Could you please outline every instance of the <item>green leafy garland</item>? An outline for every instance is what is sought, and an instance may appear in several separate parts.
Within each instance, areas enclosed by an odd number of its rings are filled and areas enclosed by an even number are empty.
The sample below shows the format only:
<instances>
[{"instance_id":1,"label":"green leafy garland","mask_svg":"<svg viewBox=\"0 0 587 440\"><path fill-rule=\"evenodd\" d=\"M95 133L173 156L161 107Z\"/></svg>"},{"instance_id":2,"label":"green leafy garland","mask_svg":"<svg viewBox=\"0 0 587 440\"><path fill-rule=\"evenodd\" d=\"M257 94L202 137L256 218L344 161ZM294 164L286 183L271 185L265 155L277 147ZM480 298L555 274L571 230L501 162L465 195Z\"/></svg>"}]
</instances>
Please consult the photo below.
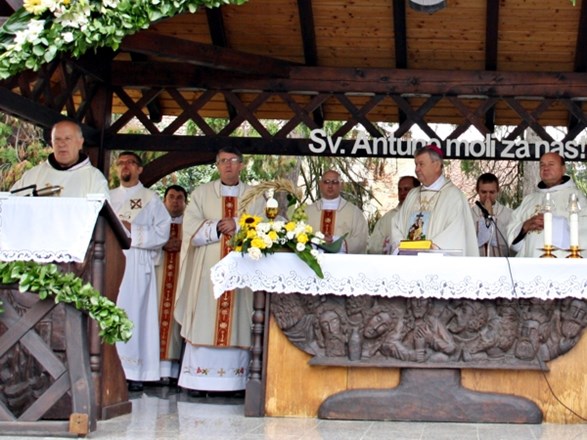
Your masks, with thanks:
<instances>
[{"instance_id":1,"label":"green leafy garland","mask_svg":"<svg viewBox=\"0 0 587 440\"><path fill-rule=\"evenodd\" d=\"M78 57L90 49L106 47L116 50L125 36L149 27L155 21L187 12L193 13L200 7L217 7L224 4L243 4L248 0L24 0L23 7L10 16L0 29L0 79L5 79L27 69L37 70L43 65L55 59L58 55L67 53L74 57Z\"/></svg>"},{"instance_id":2,"label":"green leafy garland","mask_svg":"<svg viewBox=\"0 0 587 440\"><path fill-rule=\"evenodd\" d=\"M132 335L133 324L128 318L125 311L117 306L109 299L103 296L88 283L84 284L83 280L72 273L61 272L55 264L42 265L38 263L17 261L18 262L0 262L0 284L11 284L18 283L19 292L36 292L42 300L52 296L56 303L65 303L73 305L76 309L86 312L99 324L99 334L103 341L110 344L128 341ZM0 313L3 312L0 301Z\"/></svg>"}]
</instances>

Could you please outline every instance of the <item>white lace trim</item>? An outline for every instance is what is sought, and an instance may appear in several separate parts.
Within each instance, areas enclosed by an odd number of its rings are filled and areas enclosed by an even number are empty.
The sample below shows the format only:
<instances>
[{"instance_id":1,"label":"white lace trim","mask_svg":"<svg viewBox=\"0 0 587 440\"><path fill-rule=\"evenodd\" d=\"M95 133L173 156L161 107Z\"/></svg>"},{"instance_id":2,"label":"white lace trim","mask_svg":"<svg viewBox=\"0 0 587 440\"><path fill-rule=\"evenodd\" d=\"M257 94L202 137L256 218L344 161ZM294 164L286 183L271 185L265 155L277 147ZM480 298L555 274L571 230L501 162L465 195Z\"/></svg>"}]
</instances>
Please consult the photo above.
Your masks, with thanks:
<instances>
[{"instance_id":1,"label":"white lace trim","mask_svg":"<svg viewBox=\"0 0 587 440\"><path fill-rule=\"evenodd\" d=\"M294 254L281 253L262 258L257 261L233 252L211 268L211 276L214 287L214 294L217 299L225 290L248 287L255 291L290 293L347 295L354 296L366 294L385 296L420 297L451 299L537 298L546 300L566 297L587 298L587 261L566 259L514 258L509 260L511 267L511 277L506 258L427 256L353 255L332 254L322 255L322 266L325 277L320 279Z\"/></svg>"}]
</instances>

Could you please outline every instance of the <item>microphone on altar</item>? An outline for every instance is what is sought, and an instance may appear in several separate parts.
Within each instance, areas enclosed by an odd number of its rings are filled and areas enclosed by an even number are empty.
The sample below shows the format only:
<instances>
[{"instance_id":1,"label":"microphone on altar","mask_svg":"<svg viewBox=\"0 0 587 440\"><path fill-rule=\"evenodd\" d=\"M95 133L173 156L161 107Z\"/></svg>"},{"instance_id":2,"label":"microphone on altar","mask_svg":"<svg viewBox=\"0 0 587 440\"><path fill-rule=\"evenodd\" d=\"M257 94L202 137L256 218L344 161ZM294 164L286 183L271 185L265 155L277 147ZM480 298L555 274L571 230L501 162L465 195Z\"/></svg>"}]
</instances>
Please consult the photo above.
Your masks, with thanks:
<instances>
[{"instance_id":1,"label":"microphone on altar","mask_svg":"<svg viewBox=\"0 0 587 440\"><path fill-rule=\"evenodd\" d=\"M493 215L489 213L489 212L482 203L478 200L476 202L475 200L475 204L481 211L481 212L486 220L486 224L488 228L491 223L493 223L495 227L495 229L507 245L507 239L504 235L499 228L495 219ZM507 260L508 256L507 254L503 255Z\"/></svg>"}]
</instances>

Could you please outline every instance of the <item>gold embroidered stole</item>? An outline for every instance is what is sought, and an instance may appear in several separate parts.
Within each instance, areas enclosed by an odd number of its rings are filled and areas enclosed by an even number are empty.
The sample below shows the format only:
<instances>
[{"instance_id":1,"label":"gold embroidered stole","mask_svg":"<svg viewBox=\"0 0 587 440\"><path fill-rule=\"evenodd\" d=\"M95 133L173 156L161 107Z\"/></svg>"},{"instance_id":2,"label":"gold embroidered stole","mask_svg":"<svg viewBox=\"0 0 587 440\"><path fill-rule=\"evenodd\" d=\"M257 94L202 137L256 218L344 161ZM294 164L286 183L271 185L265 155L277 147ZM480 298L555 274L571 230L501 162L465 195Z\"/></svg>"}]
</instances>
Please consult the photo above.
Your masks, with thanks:
<instances>
[{"instance_id":1,"label":"gold embroidered stole","mask_svg":"<svg viewBox=\"0 0 587 440\"><path fill-rule=\"evenodd\" d=\"M173 252L164 251L163 272L163 280L161 288L161 292L159 310L160 336L160 360L172 359L172 355L170 352L174 321L173 314L173 309L175 302L175 296L178 278L179 262L180 251ZM181 224L172 223L170 230L170 239L181 237Z\"/></svg>"},{"instance_id":2,"label":"gold embroidered stole","mask_svg":"<svg viewBox=\"0 0 587 440\"><path fill-rule=\"evenodd\" d=\"M216 314L215 337L214 345L224 347L229 346L234 308L234 289L223 293L217 301ZM222 197L223 208L223 213L222 218L231 217L236 217L238 200L236 197L229 196L227 197ZM226 256L231 250L229 242L231 237L222 234L221 243L221 253L220 258Z\"/></svg>"},{"instance_id":3,"label":"gold embroidered stole","mask_svg":"<svg viewBox=\"0 0 587 440\"><path fill-rule=\"evenodd\" d=\"M323 234L334 236L336 217L336 210L321 210L321 216L320 229Z\"/></svg>"}]
</instances>

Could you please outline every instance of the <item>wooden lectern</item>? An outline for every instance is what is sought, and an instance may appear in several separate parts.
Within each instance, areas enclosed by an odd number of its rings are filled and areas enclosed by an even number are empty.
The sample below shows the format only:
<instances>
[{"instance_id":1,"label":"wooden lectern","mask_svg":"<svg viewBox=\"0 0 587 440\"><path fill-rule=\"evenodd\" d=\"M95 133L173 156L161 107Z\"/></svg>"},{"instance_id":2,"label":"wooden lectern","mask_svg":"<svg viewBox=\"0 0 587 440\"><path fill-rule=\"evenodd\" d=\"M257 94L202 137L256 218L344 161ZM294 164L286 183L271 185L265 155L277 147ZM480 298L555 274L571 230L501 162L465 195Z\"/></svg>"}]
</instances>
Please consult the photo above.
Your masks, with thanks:
<instances>
[{"instance_id":1,"label":"wooden lectern","mask_svg":"<svg viewBox=\"0 0 587 440\"><path fill-rule=\"evenodd\" d=\"M84 435L96 429L96 420L111 418L131 411L125 378L115 346L100 343L98 324L68 304L55 304L52 298L42 300L34 293L20 293L16 285L0 285L0 296L5 312L0 314L0 428L2 434L31 432ZM28 256L20 259L44 262L53 255L58 256L56 262L62 271L71 272L90 283L105 296L115 302L124 269L124 256L121 250L130 247L130 240L108 202L85 199L0 197L0 261L15 261L17 256ZM81 260L72 253L49 250L40 246L41 251L32 249L30 244L25 245L25 249L15 249L15 234L21 236L23 242L30 241L31 229L43 227L50 243L59 243L60 239L55 234L63 234L63 243L70 242L72 247L87 246ZM87 229L87 242L81 243L78 229L84 229L79 222L93 222ZM11 229L14 219L10 211L17 212L24 223ZM86 210L95 211L87 216Z\"/></svg>"}]
</instances>

